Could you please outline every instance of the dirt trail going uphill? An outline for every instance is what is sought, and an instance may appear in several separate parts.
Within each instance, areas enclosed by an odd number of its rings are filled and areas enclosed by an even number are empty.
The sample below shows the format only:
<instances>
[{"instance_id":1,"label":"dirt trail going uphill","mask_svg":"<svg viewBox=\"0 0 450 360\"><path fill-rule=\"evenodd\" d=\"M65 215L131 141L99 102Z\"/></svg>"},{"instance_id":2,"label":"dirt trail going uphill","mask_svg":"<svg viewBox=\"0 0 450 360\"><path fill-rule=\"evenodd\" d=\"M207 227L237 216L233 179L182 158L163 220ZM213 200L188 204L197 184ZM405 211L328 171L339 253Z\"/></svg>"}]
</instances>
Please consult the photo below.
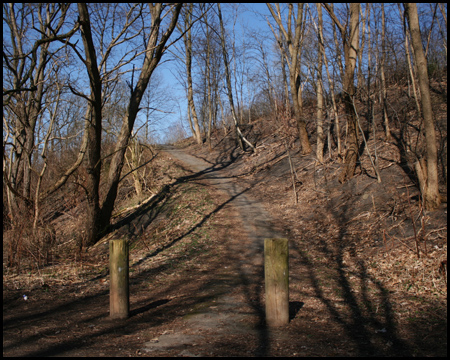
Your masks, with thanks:
<instances>
[{"instance_id":1,"label":"dirt trail going uphill","mask_svg":"<svg viewBox=\"0 0 450 360\"><path fill-rule=\"evenodd\" d=\"M210 290L213 300L199 305L185 317L187 330L165 334L145 344L143 350L156 356L159 352L166 353L178 349L174 354L181 356L204 356L225 355L228 347L231 355L247 355L256 356L266 354L271 342L275 341L282 335L279 331L267 329L264 323L264 311L259 300L255 299L264 287L263 272L263 251L265 238L282 237L281 232L275 230L270 217L261 203L247 195L248 187L237 185L237 180L226 176L220 166L210 164L203 160L185 153L181 150L165 147L164 151L185 164L194 172L195 181L203 180L229 196L228 204L236 209L242 225L239 238L229 238L227 245L236 257L230 262L224 259L224 272L218 276L217 283ZM250 353L248 345L244 354L240 353L237 347L244 337L248 343L254 340L255 346ZM215 291L221 295L214 298Z\"/></svg>"},{"instance_id":2,"label":"dirt trail going uphill","mask_svg":"<svg viewBox=\"0 0 450 360\"><path fill-rule=\"evenodd\" d=\"M237 208L240 214L244 228L252 244L257 244L258 249L261 250L260 246L262 246L264 238L279 237L283 235L278 231L274 230L270 215L266 211L260 202L246 195L246 192L251 188L239 185L236 179L227 176L221 171L220 166L210 164L201 159L185 153L181 150L167 148L165 151L186 164L195 172L202 173L201 178L206 180L220 190L228 194L230 197L231 204Z\"/></svg>"}]
</instances>

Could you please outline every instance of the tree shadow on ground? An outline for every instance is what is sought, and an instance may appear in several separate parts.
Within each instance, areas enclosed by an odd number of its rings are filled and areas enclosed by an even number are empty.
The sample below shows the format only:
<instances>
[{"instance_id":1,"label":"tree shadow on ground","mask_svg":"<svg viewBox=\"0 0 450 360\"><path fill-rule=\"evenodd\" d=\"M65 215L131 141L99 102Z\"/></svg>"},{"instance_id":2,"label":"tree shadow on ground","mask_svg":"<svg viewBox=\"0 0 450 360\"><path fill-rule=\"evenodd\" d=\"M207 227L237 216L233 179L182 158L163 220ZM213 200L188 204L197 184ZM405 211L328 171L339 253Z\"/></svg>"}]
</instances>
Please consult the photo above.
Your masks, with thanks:
<instances>
[{"instance_id":1,"label":"tree shadow on ground","mask_svg":"<svg viewBox=\"0 0 450 360\"><path fill-rule=\"evenodd\" d=\"M146 296L144 291L139 289L145 287L146 283L157 275L176 268L186 259L182 254L172 258L170 267L162 265L155 268L142 271L130 278L130 290L131 298L138 293L140 298L138 302L131 300L130 318L125 320L112 320L108 319L109 299L109 290L89 290L89 284L106 277L107 273L85 281L82 285L87 293L77 298L73 287L57 289L55 301L35 303L32 295L24 310L23 303L12 302L8 309L4 309L4 319L3 326L4 334L9 334L7 342L3 347L4 353L16 349L19 356L97 355L101 353L108 356L114 353L114 346L101 346L106 337L108 344L114 343L114 339L123 344L122 338L143 329L150 329L175 320L199 304L207 302L229 292L233 285L217 279L222 267L222 261L218 260L208 266L209 275L187 281L181 277L178 281L171 281L171 289L164 287ZM168 185L155 197L154 201L137 209L116 224L113 229L122 228L151 212L146 221L147 227L156 218L178 185L191 181L196 181L203 175L223 168L227 164L212 166L200 172L179 178L172 184ZM161 252L170 248L197 229L202 227L208 220L235 199L249 190L249 187L230 197L175 239L149 254L134 264L131 268L136 267L153 258ZM22 332L24 328L35 328L36 332L14 338L10 335L15 332ZM261 353L264 354L267 337L263 326L261 330ZM262 306L258 304L254 306L262 323L263 315ZM169 299L167 293L178 293Z\"/></svg>"},{"instance_id":2,"label":"tree shadow on ground","mask_svg":"<svg viewBox=\"0 0 450 360\"><path fill-rule=\"evenodd\" d=\"M313 220L323 229L317 230L315 239L309 238L306 245L305 240L291 241L291 247L300 260L299 266L303 267L307 273L308 281L313 291L312 297L319 300L327 311L322 316L329 316L335 327L343 331L342 337L350 340L355 347L357 356L411 356L410 346L400 337L388 291L381 282L369 275L366 263L353 252L358 240L353 238L348 228L350 208L354 207L360 197L354 196L351 200L354 204L348 204L341 206L339 211L336 210L339 205L329 201L329 207L323 211L319 217ZM330 214L338 228L338 237L327 236L326 214ZM352 257L356 265L356 269L351 268L347 263L344 257L344 253L353 253ZM305 307L309 306L309 300L304 297Z\"/></svg>"},{"instance_id":3,"label":"tree shadow on ground","mask_svg":"<svg viewBox=\"0 0 450 360\"><path fill-rule=\"evenodd\" d=\"M109 302L109 290L99 291L74 299L73 288L69 292L62 288L58 292L58 301L37 304L31 295L28 305L34 307L25 311L19 311L19 307L11 308L4 312L3 333L21 332L23 328L34 328L38 331L34 334L19 337L15 340L10 338L3 348L4 352L19 349L26 343L28 348L19 354L29 356L98 355L98 351L102 351L106 354L111 355L108 349L102 348L101 344L105 337L117 339L118 343L125 336L129 336L138 330L149 329L171 322L181 317L191 309L202 303L206 303L228 292L231 288L217 282L217 277L221 270L222 262L218 261L208 268L209 272L208 276L187 281L181 276L178 281L170 281L170 290L166 287L153 292L138 302L131 301L130 318L125 320L109 320L108 316ZM165 271L175 269L185 260L182 253L176 257L171 259L171 267L160 266L154 269L142 271L135 277L130 278L130 292L131 296L143 291L137 289L145 287L148 280ZM206 215L190 230L165 246L166 250L196 228L202 226L212 214L217 212L234 199L229 199L217 207L214 211ZM140 261L139 263L149 260L164 249L160 249ZM42 339L59 338L57 342L52 342L46 346ZM167 298L167 293L172 293L173 299ZM60 297L70 299L61 301ZM139 264L135 263L133 268Z\"/></svg>"}]
</instances>

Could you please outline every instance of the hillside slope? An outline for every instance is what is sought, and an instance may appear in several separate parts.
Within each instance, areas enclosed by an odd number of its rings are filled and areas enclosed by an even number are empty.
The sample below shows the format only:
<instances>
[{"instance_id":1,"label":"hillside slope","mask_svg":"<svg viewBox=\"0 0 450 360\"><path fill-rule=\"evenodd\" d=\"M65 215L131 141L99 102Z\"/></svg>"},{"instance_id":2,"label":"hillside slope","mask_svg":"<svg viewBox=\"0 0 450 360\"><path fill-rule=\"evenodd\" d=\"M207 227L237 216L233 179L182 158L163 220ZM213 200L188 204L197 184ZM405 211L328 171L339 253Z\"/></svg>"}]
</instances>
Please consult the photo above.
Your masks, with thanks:
<instances>
[{"instance_id":1,"label":"hillside slope","mask_svg":"<svg viewBox=\"0 0 450 360\"><path fill-rule=\"evenodd\" d=\"M84 255L83 260L57 262L40 270L18 275L4 271L3 296L4 328L3 356L43 355L100 356L221 356L368 356L444 356L447 352L447 319L446 278L440 271L447 254L446 203L439 211L422 213L417 190L402 170L393 144L378 144L382 182L378 184L370 172L370 165L362 158L362 170L351 181L341 185L335 180L341 164L330 161L318 166L313 156L299 156L293 143L288 154L286 145L270 135L259 139L256 154L244 153L235 148L233 141L216 134L212 152L189 141L175 145L185 153L200 159L212 171L198 174L199 169L162 150L154 162L152 176L160 182L152 187L155 197L140 203L130 195L118 204L115 231ZM233 195L215 185L211 175L237 189L245 189L245 196L266 211L272 222L265 221L263 226L290 240L290 324L277 330L266 328L264 320L264 291L260 252L252 253L247 241L253 230L241 231L252 214L242 215L234 201L242 191ZM130 239L131 317L124 321L109 321L108 316L108 237L126 236ZM298 199L295 205L289 156L296 171L295 183ZM69 227L67 222L61 228L61 237Z\"/></svg>"},{"instance_id":2,"label":"hillside slope","mask_svg":"<svg viewBox=\"0 0 450 360\"><path fill-rule=\"evenodd\" d=\"M217 135L212 151L186 141L184 150L215 164L226 164L227 175L234 178L237 183L250 188L249 195L260 200L274 219L276 226L290 240L291 256L291 300L298 299L305 302L305 316L310 301L316 318L325 323L328 329L332 321L357 342L374 344L373 333L390 347L391 354L424 354L429 351L436 354L446 354L447 306L446 262L447 258L447 204L443 203L440 209L428 213L421 208L419 190L405 172L395 143L376 141L382 182L378 183L367 156L361 157L361 165L356 177L341 185L336 179L342 164L330 159L319 165L313 155L301 156L294 145L289 148L274 136L268 135L257 142L257 153L245 153L234 147L233 142ZM376 353L378 349L368 346L362 354ZM375 142L371 139L367 145L373 153ZM293 178L298 203L295 204ZM291 173L290 157L295 174Z\"/></svg>"}]
</instances>

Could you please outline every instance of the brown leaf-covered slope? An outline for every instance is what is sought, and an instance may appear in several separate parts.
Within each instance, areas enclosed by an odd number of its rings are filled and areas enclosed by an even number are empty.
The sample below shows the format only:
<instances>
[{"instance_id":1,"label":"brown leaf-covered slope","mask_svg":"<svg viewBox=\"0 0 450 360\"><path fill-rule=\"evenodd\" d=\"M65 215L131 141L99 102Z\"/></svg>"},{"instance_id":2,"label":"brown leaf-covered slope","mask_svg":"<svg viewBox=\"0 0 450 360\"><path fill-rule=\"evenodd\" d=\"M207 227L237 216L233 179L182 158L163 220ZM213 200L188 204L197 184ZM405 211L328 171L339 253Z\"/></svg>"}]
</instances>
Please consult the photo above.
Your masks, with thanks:
<instances>
[{"instance_id":1,"label":"brown leaf-covered slope","mask_svg":"<svg viewBox=\"0 0 450 360\"><path fill-rule=\"evenodd\" d=\"M376 146L382 183L378 183L365 154L355 177L341 185L337 178L341 164L332 158L319 165L313 155L301 156L295 143L261 130L255 153L242 153L229 137L216 132L212 152L188 140L174 148L163 148L152 164L144 200L135 198L132 187L121 187L121 200L116 207L115 230L80 260L71 249L71 236L77 232L75 219L79 216L76 207L57 219L58 245L68 253L59 252L51 264L19 275L4 266L3 303L4 320L3 356L41 355L104 356L322 356L401 355L444 356L447 350L446 274L442 265L447 256L447 235L446 204L434 212L422 212L417 188L405 172L401 156L395 143L369 140L370 151ZM262 241L265 236L287 237L290 245L290 323L277 329L266 328L264 318L264 295ZM126 235L130 240L130 319L111 322L108 317L108 267L107 239ZM294 200L293 180L298 201ZM295 173L292 177L289 156Z\"/></svg>"}]
</instances>

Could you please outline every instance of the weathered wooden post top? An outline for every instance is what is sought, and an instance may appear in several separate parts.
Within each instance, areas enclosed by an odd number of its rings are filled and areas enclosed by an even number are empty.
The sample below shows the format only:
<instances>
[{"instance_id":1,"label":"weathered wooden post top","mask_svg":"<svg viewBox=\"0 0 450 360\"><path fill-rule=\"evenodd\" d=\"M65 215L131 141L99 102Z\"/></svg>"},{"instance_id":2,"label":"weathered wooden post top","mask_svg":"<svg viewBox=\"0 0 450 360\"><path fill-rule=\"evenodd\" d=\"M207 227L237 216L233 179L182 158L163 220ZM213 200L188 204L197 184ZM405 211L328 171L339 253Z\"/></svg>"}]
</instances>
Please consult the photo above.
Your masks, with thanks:
<instances>
[{"instance_id":1,"label":"weathered wooden post top","mask_svg":"<svg viewBox=\"0 0 450 360\"><path fill-rule=\"evenodd\" d=\"M129 317L129 254L128 241L121 239L111 240L109 244L110 260L110 318L115 319L123 319Z\"/></svg>"},{"instance_id":2,"label":"weathered wooden post top","mask_svg":"<svg viewBox=\"0 0 450 360\"><path fill-rule=\"evenodd\" d=\"M268 326L281 326L289 324L289 272L288 239L265 239L264 246L265 278L266 321Z\"/></svg>"}]
</instances>

